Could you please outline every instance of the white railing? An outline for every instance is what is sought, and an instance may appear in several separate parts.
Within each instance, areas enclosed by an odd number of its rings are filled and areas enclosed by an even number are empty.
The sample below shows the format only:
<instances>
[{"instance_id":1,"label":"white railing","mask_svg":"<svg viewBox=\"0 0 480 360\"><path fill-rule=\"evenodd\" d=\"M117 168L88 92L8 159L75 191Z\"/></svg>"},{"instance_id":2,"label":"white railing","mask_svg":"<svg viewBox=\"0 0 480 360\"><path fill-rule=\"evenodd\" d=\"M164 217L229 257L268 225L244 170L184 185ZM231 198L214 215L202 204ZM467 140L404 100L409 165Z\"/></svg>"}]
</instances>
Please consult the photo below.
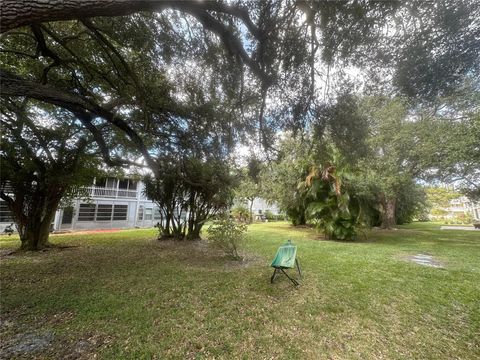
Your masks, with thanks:
<instances>
[{"instance_id":1,"label":"white railing","mask_svg":"<svg viewBox=\"0 0 480 360\"><path fill-rule=\"evenodd\" d=\"M135 190L119 189L90 186L91 187L86 187L89 192L90 196L95 197L118 198L137 198L137 191Z\"/></svg>"}]
</instances>

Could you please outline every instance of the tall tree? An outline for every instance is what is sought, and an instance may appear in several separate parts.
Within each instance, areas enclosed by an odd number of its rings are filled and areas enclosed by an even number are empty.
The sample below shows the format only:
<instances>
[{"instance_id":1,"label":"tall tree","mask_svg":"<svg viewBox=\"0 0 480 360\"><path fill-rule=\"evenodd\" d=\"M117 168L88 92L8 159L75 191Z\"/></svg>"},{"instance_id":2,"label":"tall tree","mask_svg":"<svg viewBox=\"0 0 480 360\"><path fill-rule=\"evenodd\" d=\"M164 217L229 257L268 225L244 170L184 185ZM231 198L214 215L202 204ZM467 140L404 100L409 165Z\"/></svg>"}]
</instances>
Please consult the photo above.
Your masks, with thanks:
<instances>
[{"instance_id":1,"label":"tall tree","mask_svg":"<svg viewBox=\"0 0 480 360\"><path fill-rule=\"evenodd\" d=\"M21 103L3 102L1 118L2 134L0 153L1 178L0 183L0 198L5 201L14 218L20 237L22 250L37 250L48 246L48 240L51 224L60 201L70 194L75 194L81 185L85 185L91 180L98 165L97 147L92 145L93 140L90 134L84 130L77 120L61 111L56 113L43 111L38 105L25 101Z\"/></svg>"},{"instance_id":2,"label":"tall tree","mask_svg":"<svg viewBox=\"0 0 480 360\"><path fill-rule=\"evenodd\" d=\"M307 141L300 141L294 137L290 136L286 136L279 144L279 155L278 159L267 166L262 173L262 183L264 187L263 196L268 200L277 203L290 219L294 225L305 225L307 221L307 216L306 212L308 204L307 197L307 192L299 188L299 183L305 180L313 163L314 154L310 145Z\"/></svg>"},{"instance_id":3,"label":"tall tree","mask_svg":"<svg viewBox=\"0 0 480 360\"><path fill-rule=\"evenodd\" d=\"M467 83L454 94L445 98L438 98L433 104L416 109L415 135L418 143L416 150L416 161L424 170L421 176L425 181L434 182L440 182L450 184L463 193L473 199L480 199L480 148L479 144L480 132L480 94L478 80L471 83Z\"/></svg>"},{"instance_id":4,"label":"tall tree","mask_svg":"<svg viewBox=\"0 0 480 360\"><path fill-rule=\"evenodd\" d=\"M369 123L369 135L367 142L369 149L368 155L362 160L360 167L364 169L364 174L374 182L378 190L378 201L381 218L381 228L392 228L396 223L396 210L399 196L419 173L416 162L412 162L412 153L416 147L415 140L412 136L412 124L407 121L407 105L404 100L400 99L391 100L386 98L374 97L365 100L362 106Z\"/></svg>"},{"instance_id":5,"label":"tall tree","mask_svg":"<svg viewBox=\"0 0 480 360\"><path fill-rule=\"evenodd\" d=\"M233 201L233 189L235 182L228 165L221 161L211 158L202 160L197 157L177 157L175 161L162 161L161 165L170 164L166 167L162 167L162 172L154 178L146 176L146 195L157 203L161 211L160 238L172 238L194 240L199 239L203 224L213 216L227 209Z\"/></svg>"}]
</instances>

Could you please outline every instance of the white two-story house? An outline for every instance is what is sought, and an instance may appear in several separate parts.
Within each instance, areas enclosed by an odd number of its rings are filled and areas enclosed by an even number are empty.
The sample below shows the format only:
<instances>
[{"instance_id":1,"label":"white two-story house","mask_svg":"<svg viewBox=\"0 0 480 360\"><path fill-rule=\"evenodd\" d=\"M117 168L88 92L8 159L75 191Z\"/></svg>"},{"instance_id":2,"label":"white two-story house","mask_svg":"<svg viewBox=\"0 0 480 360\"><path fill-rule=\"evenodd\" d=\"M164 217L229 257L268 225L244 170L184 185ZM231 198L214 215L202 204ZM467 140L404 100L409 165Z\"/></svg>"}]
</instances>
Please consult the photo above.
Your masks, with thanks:
<instances>
[{"instance_id":1,"label":"white two-story house","mask_svg":"<svg viewBox=\"0 0 480 360\"><path fill-rule=\"evenodd\" d=\"M130 179L102 178L104 179L95 179L93 185L86 188L89 194L88 199L74 199L72 206L57 210L53 226L54 230L112 229L142 227L152 227L159 221L160 217L157 206L150 200L145 197L143 193L144 186L142 182Z\"/></svg>"},{"instance_id":2,"label":"white two-story house","mask_svg":"<svg viewBox=\"0 0 480 360\"><path fill-rule=\"evenodd\" d=\"M151 227L158 223L160 219L158 208L155 203L145 197L143 193L144 186L142 182L130 179L102 178L104 179L95 179L92 185L86 188L88 195L84 198L78 198L73 200L71 205L57 210L52 226L52 230L58 231L100 229L114 229L144 227ZM13 218L4 201L0 201L0 231L13 222Z\"/></svg>"}]
</instances>

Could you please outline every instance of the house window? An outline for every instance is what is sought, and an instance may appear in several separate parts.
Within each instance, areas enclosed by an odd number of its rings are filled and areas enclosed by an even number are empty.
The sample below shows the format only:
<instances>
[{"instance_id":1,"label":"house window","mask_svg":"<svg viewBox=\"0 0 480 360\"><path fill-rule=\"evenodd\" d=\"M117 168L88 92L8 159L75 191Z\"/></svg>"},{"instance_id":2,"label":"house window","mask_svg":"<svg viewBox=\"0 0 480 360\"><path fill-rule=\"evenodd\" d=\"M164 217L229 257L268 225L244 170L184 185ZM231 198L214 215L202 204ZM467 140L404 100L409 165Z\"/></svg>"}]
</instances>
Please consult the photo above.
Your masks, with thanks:
<instances>
[{"instance_id":1,"label":"house window","mask_svg":"<svg viewBox=\"0 0 480 360\"><path fill-rule=\"evenodd\" d=\"M105 188L106 186L106 178L98 178L97 180L96 178L95 185L96 187L100 187Z\"/></svg>"},{"instance_id":2,"label":"house window","mask_svg":"<svg viewBox=\"0 0 480 360\"><path fill-rule=\"evenodd\" d=\"M158 207L155 207L153 211L153 219L156 220L160 220L161 218L161 216L160 211Z\"/></svg>"},{"instance_id":3,"label":"house window","mask_svg":"<svg viewBox=\"0 0 480 360\"><path fill-rule=\"evenodd\" d=\"M133 191L137 189L137 182L132 180L126 179L121 179L123 180L119 180L119 189L126 190L133 190Z\"/></svg>"},{"instance_id":4,"label":"house window","mask_svg":"<svg viewBox=\"0 0 480 360\"><path fill-rule=\"evenodd\" d=\"M110 204L99 204L97 207L96 221L111 221L112 217L112 205Z\"/></svg>"},{"instance_id":5,"label":"house window","mask_svg":"<svg viewBox=\"0 0 480 360\"><path fill-rule=\"evenodd\" d=\"M120 180L119 181L119 189L128 189L128 184L129 180L127 179L122 179Z\"/></svg>"},{"instance_id":6,"label":"house window","mask_svg":"<svg viewBox=\"0 0 480 360\"><path fill-rule=\"evenodd\" d=\"M138 221L142 221L143 219L144 213L144 209L143 205L140 205L138 211Z\"/></svg>"},{"instance_id":7,"label":"house window","mask_svg":"<svg viewBox=\"0 0 480 360\"><path fill-rule=\"evenodd\" d=\"M128 206L129 205L114 205L113 212L113 220L127 220Z\"/></svg>"},{"instance_id":8,"label":"house window","mask_svg":"<svg viewBox=\"0 0 480 360\"><path fill-rule=\"evenodd\" d=\"M98 187L104 188L115 189L117 186L117 179L113 178L98 178L100 179L96 179L95 186Z\"/></svg>"},{"instance_id":9,"label":"house window","mask_svg":"<svg viewBox=\"0 0 480 360\"><path fill-rule=\"evenodd\" d=\"M71 224L72 222L74 211L73 207L71 206L70 206L63 209L62 222L60 223L65 224Z\"/></svg>"},{"instance_id":10,"label":"house window","mask_svg":"<svg viewBox=\"0 0 480 360\"><path fill-rule=\"evenodd\" d=\"M129 190L137 190L137 182L132 180L129 180Z\"/></svg>"},{"instance_id":11,"label":"house window","mask_svg":"<svg viewBox=\"0 0 480 360\"><path fill-rule=\"evenodd\" d=\"M144 220L152 220L153 213L153 209L151 208L145 208L145 213Z\"/></svg>"},{"instance_id":12,"label":"house window","mask_svg":"<svg viewBox=\"0 0 480 360\"><path fill-rule=\"evenodd\" d=\"M0 222L10 222L8 223L14 222L13 217L13 216L7 205L5 201L0 201Z\"/></svg>"},{"instance_id":13,"label":"house window","mask_svg":"<svg viewBox=\"0 0 480 360\"><path fill-rule=\"evenodd\" d=\"M94 221L95 215L96 205L94 204L80 204L79 208L78 221Z\"/></svg>"}]
</instances>

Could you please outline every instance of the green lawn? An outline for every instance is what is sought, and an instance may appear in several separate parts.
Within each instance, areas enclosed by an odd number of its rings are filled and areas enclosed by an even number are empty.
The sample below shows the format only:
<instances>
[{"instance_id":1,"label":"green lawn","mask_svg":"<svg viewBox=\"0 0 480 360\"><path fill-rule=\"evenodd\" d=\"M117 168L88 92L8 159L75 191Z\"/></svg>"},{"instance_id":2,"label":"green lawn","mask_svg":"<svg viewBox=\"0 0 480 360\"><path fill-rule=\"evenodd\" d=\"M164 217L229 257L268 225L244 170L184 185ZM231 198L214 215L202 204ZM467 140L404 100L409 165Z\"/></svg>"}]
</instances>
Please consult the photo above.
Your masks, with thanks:
<instances>
[{"instance_id":1,"label":"green lawn","mask_svg":"<svg viewBox=\"0 0 480 360\"><path fill-rule=\"evenodd\" d=\"M52 242L73 247L31 254L15 254L1 258L1 357L16 355L21 358L91 358L96 354L102 359L224 358L275 359L480 359L480 233L471 231L440 231L438 224L415 224L391 231L371 231L365 241L354 243L324 241L311 229L294 230L286 222L250 225L247 261L240 264L225 259L202 243L155 242L155 230L136 230L105 234L52 236ZM272 286L269 282L271 270L268 266L278 246L289 237L298 245L298 254L304 273L303 283L297 290L284 277ZM405 257L420 253L430 254L445 265L444 269L426 267L407 261ZM43 337L51 344L35 352L18 352L18 345L24 339ZM0 247L4 249L18 247L18 240L2 238Z\"/></svg>"}]
</instances>

